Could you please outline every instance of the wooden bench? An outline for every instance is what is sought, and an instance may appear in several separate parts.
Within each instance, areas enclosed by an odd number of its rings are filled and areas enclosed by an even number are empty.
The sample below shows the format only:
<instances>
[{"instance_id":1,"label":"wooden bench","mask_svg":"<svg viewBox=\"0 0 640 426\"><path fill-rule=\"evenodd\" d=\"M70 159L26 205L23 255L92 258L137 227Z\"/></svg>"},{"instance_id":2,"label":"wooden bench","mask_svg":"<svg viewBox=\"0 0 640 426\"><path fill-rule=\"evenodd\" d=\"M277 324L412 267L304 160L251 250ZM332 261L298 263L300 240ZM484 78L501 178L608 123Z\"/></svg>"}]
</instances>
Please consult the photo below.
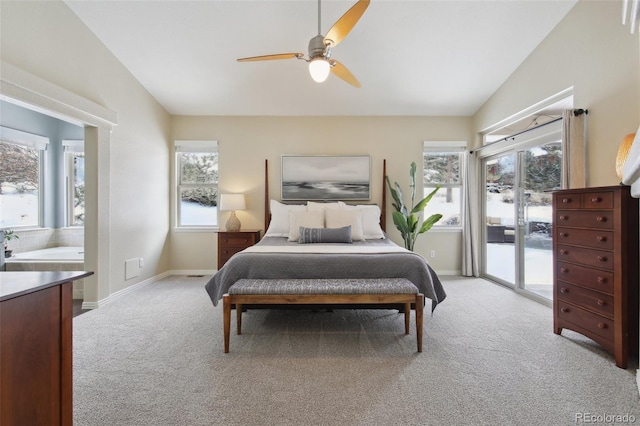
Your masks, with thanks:
<instances>
[{"instance_id":1,"label":"wooden bench","mask_svg":"<svg viewBox=\"0 0 640 426\"><path fill-rule=\"evenodd\" d=\"M418 352L422 352L423 310L424 306L424 295L420 293L415 285L405 278L387 278L385 279L240 279L230 287L228 293L223 295L224 337L224 352L229 353L231 310L235 304L237 320L237 334L241 335L241 323L243 304L261 305L292 304L316 305L321 304L335 305L348 304L404 304L405 334L409 334L411 305L415 308L417 347Z\"/></svg>"}]
</instances>

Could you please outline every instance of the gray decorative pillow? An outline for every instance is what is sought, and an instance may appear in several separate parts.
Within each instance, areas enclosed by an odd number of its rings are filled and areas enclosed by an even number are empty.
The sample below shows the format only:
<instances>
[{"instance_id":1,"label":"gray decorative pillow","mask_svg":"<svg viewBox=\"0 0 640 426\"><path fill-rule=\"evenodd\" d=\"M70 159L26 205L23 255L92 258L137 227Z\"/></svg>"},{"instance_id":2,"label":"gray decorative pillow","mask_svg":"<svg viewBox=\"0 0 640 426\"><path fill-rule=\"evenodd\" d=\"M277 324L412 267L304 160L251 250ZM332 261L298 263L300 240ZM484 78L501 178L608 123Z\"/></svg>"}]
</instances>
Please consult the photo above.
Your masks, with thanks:
<instances>
[{"instance_id":1,"label":"gray decorative pillow","mask_svg":"<svg viewBox=\"0 0 640 426\"><path fill-rule=\"evenodd\" d=\"M310 228L300 227L300 234L298 242L302 244L309 243L352 243L351 228L350 225L339 228Z\"/></svg>"}]
</instances>

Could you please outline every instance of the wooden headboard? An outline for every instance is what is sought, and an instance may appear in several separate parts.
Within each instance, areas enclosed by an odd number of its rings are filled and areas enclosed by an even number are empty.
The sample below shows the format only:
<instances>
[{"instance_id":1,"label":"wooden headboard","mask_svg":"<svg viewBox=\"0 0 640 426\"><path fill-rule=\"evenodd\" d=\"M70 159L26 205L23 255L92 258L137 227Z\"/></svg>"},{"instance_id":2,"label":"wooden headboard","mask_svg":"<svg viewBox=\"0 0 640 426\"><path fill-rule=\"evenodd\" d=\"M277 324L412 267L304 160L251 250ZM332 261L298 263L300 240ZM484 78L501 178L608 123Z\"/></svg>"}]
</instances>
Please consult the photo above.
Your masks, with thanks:
<instances>
[{"instance_id":1,"label":"wooden headboard","mask_svg":"<svg viewBox=\"0 0 640 426\"><path fill-rule=\"evenodd\" d=\"M268 161L269 160L265 159L265 179L264 210L265 214L264 219L264 233L268 228L271 218L270 207L269 185L268 176ZM386 234L386 190L385 192L386 184L386 159L383 159L382 181L381 190L382 188L382 193L380 209L381 210L380 223L381 228Z\"/></svg>"}]
</instances>

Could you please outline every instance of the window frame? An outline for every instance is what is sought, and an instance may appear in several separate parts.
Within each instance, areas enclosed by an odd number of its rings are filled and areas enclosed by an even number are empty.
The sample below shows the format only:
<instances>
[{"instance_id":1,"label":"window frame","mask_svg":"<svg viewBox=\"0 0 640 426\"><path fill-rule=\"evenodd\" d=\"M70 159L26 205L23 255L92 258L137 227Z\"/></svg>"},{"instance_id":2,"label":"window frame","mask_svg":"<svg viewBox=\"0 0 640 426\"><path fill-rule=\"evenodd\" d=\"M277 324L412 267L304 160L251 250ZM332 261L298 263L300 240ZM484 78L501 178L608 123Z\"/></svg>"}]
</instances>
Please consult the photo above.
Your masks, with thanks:
<instances>
[{"instance_id":1,"label":"window frame","mask_svg":"<svg viewBox=\"0 0 640 426\"><path fill-rule=\"evenodd\" d=\"M193 232L219 230L219 202L216 203L215 209L216 221L209 225L205 224L189 225L182 224L182 213L181 209L182 201L182 193L184 189L205 188L211 188L216 190L217 198L219 198L219 168L218 171L218 179L211 183L182 183L182 153L216 153L219 167L219 153L217 141L206 141L200 140L196 141L180 140L175 140L174 145L175 189L175 216L174 229L178 231L186 231Z\"/></svg>"},{"instance_id":2,"label":"window frame","mask_svg":"<svg viewBox=\"0 0 640 426\"><path fill-rule=\"evenodd\" d=\"M423 197L427 195L439 184L441 188L458 188L460 192L460 201L459 212L460 224L448 225L441 220L434 225L432 230L451 230L455 231L462 230L464 222L463 217L465 213L465 191L468 155L467 154L467 141L423 141L422 181ZM459 154L459 183L454 183L426 182L425 178L426 164L425 157L430 154ZM430 203L426 206L429 207Z\"/></svg>"},{"instance_id":3,"label":"window frame","mask_svg":"<svg viewBox=\"0 0 640 426\"><path fill-rule=\"evenodd\" d=\"M84 158L84 140L70 139L62 139L62 146L64 158L65 202L65 222L67 227L84 227L84 221L81 223L77 223L75 219L75 185L76 185L74 169L74 158L76 154L80 154L81 153Z\"/></svg>"},{"instance_id":4,"label":"window frame","mask_svg":"<svg viewBox=\"0 0 640 426\"><path fill-rule=\"evenodd\" d=\"M0 142L34 149L38 150L38 176L37 189L38 193L37 224L21 225L10 225L3 227L7 229L31 229L44 227L44 222L45 180L45 157L46 151L50 142L49 138L42 136L2 126L0 126Z\"/></svg>"}]
</instances>

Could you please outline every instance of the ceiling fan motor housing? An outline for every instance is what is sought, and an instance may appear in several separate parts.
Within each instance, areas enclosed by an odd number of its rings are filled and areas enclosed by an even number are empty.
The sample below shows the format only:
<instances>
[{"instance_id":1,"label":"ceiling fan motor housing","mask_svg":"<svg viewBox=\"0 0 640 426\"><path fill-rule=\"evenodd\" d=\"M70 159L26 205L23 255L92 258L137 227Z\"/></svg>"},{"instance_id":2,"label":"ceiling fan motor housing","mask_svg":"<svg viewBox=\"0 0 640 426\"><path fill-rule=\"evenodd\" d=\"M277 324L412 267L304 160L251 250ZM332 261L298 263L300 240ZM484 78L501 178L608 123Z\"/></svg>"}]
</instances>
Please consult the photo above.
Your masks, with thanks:
<instances>
[{"instance_id":1,"label":"ceiling fan motor housing","mask_svg":"<svg viewBox=\"0 0 640 426\"><path fill-rule=\"evenodd\" d=\"M310 40L308 48L309 54L309 58L313 59L317 57L326 57L328 60L330 53L329 46L325 46L324 40L324 36L319 34ZM326 55L324 54L326 50Z\"/></svg>"}]
</instances>

